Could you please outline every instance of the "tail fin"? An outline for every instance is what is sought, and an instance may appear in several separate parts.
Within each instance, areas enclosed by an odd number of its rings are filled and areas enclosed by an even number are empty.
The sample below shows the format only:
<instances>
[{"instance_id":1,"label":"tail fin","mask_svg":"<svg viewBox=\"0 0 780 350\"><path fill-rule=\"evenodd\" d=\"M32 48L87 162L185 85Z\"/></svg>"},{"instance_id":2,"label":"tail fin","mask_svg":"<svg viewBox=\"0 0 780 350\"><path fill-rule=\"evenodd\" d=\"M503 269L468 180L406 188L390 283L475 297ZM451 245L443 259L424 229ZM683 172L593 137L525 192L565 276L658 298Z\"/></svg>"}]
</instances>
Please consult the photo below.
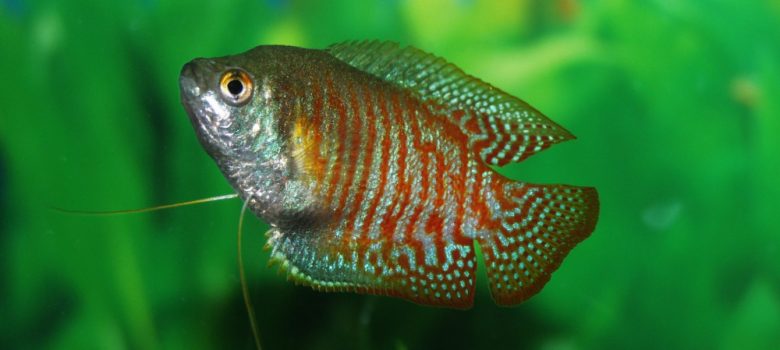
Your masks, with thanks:
<instances>
[{"instance_id":1,"label":"tail fin","mask_svg":"<svg viewBox=\"0 0 780 350\"><path fill-rule=\"evenodd\" d=\"M506 182L503 187L503 193L497 193L490 199L497 202L490 206L502 210L492 216L494 221L489 227L495 230L477 238L484 255L492 295L497 304L507 306L518 304L539 292L565 257L574 246L589 236L594 229L598 218L599 206L598 194L595 188L558 185L538 185Z\"/></svg>"}]
</instances>

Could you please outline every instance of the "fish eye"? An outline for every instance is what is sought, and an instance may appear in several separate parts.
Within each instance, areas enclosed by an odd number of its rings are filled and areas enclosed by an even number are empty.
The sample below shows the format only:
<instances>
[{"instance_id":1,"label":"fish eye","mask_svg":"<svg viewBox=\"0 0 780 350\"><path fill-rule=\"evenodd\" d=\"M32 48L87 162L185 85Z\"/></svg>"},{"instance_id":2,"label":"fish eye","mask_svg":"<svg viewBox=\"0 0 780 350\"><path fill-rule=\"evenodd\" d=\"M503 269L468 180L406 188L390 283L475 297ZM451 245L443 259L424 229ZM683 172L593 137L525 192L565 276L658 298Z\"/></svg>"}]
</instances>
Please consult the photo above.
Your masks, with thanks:
<instances>
[{"instance_id":1,"label":"fish eye","mask_svg":"<svg viewBox=\"0 0 780 350\"><path fill-rule=\"evenodd\" d=\"M222 97L230 104L236 106L242 106L248 102L252 94L253 86L253 82L249 74L242 70L238 69L232 69L224 72L220 80L220 89Z\"/></svg>"}]
</instances>

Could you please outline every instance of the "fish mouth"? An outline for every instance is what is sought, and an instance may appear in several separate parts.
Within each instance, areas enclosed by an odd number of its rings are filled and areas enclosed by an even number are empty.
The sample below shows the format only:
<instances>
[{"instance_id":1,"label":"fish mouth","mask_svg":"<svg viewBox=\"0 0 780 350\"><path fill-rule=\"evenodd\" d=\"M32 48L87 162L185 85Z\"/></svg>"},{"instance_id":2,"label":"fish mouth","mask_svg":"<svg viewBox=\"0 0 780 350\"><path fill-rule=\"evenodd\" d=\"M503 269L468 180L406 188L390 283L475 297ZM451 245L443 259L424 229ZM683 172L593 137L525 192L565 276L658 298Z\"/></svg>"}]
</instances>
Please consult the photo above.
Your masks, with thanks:
<instances>
[{"instance_id":1,"label":"fish mouth","mask_svg":"<svg viewBox=\"0 0 780 350\"><path fill-rule=\"evenodd\" d=\"M186 111L201 144L211 154L216 154L219 149L223 148L220 139L220 132L217 121L219 118L213 102L215 99L214 93L209 89L210 85L208 78L212 70L208 60L199 58L186 63L182 68L179 78L179 82L181 103Z\"/></svg>"},{"instance_id":2,"label":"fish mouth","mask_svg":"<svg viewBox=\"0 0 780 350\"><path fill-rule=\"evenodd\" d=\"M180 89L182 93L182 97L189 95L193 97L198 97L201 93L201 86L197 83L201 80L197 72L194 61L192 61L185 64L182 69L180 75L179 81Z\"/></svg>"},{"instance_id":3,"label":"fish mouth","mask_svg":"<svg viewBox=\"0 0 780 350\"><path fill-rule=\"evenodd\" d=\"M182 69L179 78L179 82L181 102L194 125L203 122L209 122L201 119L210 119L203 110L200 98L207 87L202 76L196 59L185 64Z\"/></svg>"}]
</instances>

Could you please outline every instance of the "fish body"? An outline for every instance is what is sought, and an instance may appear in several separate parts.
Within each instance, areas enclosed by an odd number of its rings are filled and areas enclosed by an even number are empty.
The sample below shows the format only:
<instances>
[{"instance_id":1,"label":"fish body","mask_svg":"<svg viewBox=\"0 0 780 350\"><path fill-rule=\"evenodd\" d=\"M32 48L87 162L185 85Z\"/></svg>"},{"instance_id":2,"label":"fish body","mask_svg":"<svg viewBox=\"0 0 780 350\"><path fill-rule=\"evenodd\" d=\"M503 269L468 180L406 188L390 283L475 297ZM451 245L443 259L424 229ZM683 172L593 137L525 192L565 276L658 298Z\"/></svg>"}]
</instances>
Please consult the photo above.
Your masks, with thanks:
<instances>
[{"instance_id":1,"label":"fish body","mask_svg":"<svg viewBox=\"0 0 780 350\"><path fill-rule=\"evenodd\" d=\"M528 104L466 74L450 63L414 48L381 42L350 42L319 50L280 46L260 46L242 54L211 59L196 59L184 66L180 79L182 100L200 141L252 212L272 226L267 235L273 261L278 262L293 280L323 291L350 291L399 297L421 304L467 309L474 303L476 263L475 243L482 249L493 299L500 305L516 305L538 292L571 249L594 231L599 205L596 189L562 185L540 185L508 180L487 166L516 162L573 136Z\"/></svg>"}]
</instances>

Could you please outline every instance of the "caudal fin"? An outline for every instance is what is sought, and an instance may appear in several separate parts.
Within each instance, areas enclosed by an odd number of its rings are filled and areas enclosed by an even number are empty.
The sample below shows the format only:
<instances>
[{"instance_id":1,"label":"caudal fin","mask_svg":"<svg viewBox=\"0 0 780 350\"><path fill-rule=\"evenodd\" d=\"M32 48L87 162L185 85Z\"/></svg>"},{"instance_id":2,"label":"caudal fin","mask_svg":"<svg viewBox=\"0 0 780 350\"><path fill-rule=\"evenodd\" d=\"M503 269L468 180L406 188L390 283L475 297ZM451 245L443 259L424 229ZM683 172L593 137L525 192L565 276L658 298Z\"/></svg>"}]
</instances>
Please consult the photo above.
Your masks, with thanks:
<instances>
[{"instance_id":1,"label":"caudal fin","mask_svg":"<svg viewBox=\"0 0 780 350\"><path fill-rule=\"evenodd\" d=\"M591 234L595 227L600 207L596 188L559 185L538 185L519 183L505 183L503 193L496 193L494 199L502 211L493 215L495 222L488 226L494 229L477 237L484 256L492 295L497 304L507 306L518 304L539 292L572 248Z\"/></svg>"}]
</instances>

